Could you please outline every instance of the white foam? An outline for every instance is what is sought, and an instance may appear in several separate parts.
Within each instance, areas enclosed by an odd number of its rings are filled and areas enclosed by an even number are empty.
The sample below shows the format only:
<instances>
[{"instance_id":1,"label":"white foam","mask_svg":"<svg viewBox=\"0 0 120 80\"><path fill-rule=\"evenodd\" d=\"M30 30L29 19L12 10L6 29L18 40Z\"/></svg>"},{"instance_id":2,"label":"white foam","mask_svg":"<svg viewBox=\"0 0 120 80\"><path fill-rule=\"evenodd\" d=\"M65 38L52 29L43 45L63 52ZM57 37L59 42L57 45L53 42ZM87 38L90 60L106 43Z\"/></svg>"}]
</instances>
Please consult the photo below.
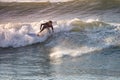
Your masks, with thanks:
<instances>
[{"instance_id":1,"label":"white foam","mask_svg":"<svg viewBox=\"0 0 120 80\"><path fill-rule=\"evenodd\" d=\"M99 19L87 19L86 22L89 23L96 21L99 21Z\"/></svg>"},{"instance_id":2,"label":"white foam","mask_svg":"<svg viewBox=\"0 0 120 80\"><path fill-rule=\"evenodd\" d=\"M72 45L72 43L67 43L70 41L72 41L75 39L71 39L67 40L65 38L67 37L64 38L64 40L60 40L61 38L54 39L56 40L53 43L52 41L48 44L46 45L48 46L52 46L50 57L51 59L56 60L63 58L67 56L71 57L75 57L90 53L96 51L98 51L102 49L107 48L114 45L115 46L120 45L119 43L120 41L120 27L119 25L115 26L107 23L107 24L103 22L103 23L96 20L91 20L89 21L91 22L86 22L82 21L79 19L75 18L75 19L63 21L64 22L60 21L60 23L58 20L57 26L60 25L60 27L58 27L59 29L62 25L63 27L63 28L61 28L62 30L64 27L68 27L71 30L76 27L82 27L87 28L89 29L83 34L87 36L87 40L85 41L84 42L84 38L80 39L78 39L78 41L82 40L82 44L80 44L78 42L78 45L81 45L79 46L75 46L75 44ZM99 26L100 25L95 25L95 30L94 28L90 29L89 28L90 27L94 25L87 25L90 23L95 22L96 21L96 22L101 24L100 26L104 26L102 27L100 27L100 30L99 27ZM72 48L69 46L73 46ZM77 42L75 40L76 43L77 44ZM68 37L70 34L69 32L69 34ZM67 42L65 41L69 41ZM64 36L64 33L63 34ZM56 44L58 45L55 45Z\"/></svg>"},{"instance_id":3,"label":"white foam","mask_svg":"<svg viewBox=\"0 0 120 80\"><path fill-rule=\"evenodd\" d=\"M0 30L1 30L0 35L0 47L9 47L9 46L13 47L17 47L33 44L39 42L41 42L47 39L48 35L48 33L46 33L42 36L37 37L39 36L31 36L27 34L30 33L37 33L39 30L40 22L34 22L32 23L17 23L19 24L15 23L1 24L0 27L1 25Z\"/></svg>"},{"instance_id":4,"label":"white foam","mask_svg":"<svg viewBox=\"0 0 120 80\"><path fill-rule=\"evenodd\" d=\"M50 34L46 31L48 30L43 31L42 35L44 36L38 36L40 37L36 36L31 36L27 34L32 33L38 33L40 28L40 24L47 21L48 20L44 20L39 22L25 23L12 23L0 24L0 31L1 29L0 36L0 47L9 47L9 46L13 47L17 47L24 46L32 44L39 42L42 42L47 39L48 36L52 34ZM54 25L54 29L55 33L63 31L68 31L72 29L70 26L69 21L65 21L64 23L64 20L59 21L55 22L57 24L52 24Z\"/></svg>"},{"instance_id":5,"label":"white foam","mask_svg":"<svg viewBox=\"0 0 120 80\"><path fill-rule=\"evenodd\" d=\"M0 47L9 47L9 46L13 47L17 47L24 46L40 42L42 42L47 39L50 34L48 34L46 30L43 32L43 36L37 37L39 36L31 36L27 34L30 33L35 33L39 32L39 28L41 23L45 22L48 20L44 20L39 22L25 23L12 23L0 24ZM95 30L97 31L97 25L95 29L91 28L90 30L89 27L93 25L91 25L86 27L86 24L90 24L89 23L79 20L81 19L75 18L76 19L67 20L63 20L53 21L54 29L55 33L66 31L70 31L74 29L75 28L79 29L77 30L84 28L82 29L88 28L89 29L87 35L90 39L97 42L101 42L103 43L99 43L99 44L98 48L100 46L108 46L112 44L117 44L119 39L119 33L120 29L119 26L113 26L113 30L112 27L110 31L109 28L102 27L104 28L102 29L98 29L99 32L100 30L100 33L90 33L89 32L95 32ZM110 35L111 34L105 34L108 33L114 33ZM116 43L114 40L114 39L117 39ZM115 36L118 36L118 38L116 37L114 37ZM113 35L113 37L114 38L110 38L112 37ZM111 25L107 26L109 27ZM104 44L103 42L102 41L104 41ZM101 41L99 41L100 39ZM72 52L71 50L70 52Z\"/></svg>"},{"instance_id":6,"label":"white foam","mask_svg":"<svg viewBox=\"0 0 120 80\"><path fill-rule=\"evenodd\" d=\"M54 46L56 47L52 48L50 56L51 59L59 59L65 57L63 56L76 57L81 56L81 55L89 53L96 50L100 50L100 49L93 47L83 46L76 49L71 49L67 48L67 45L65 50L65 48L62 47L64 46Z\"/></svg>"}]
</instances>

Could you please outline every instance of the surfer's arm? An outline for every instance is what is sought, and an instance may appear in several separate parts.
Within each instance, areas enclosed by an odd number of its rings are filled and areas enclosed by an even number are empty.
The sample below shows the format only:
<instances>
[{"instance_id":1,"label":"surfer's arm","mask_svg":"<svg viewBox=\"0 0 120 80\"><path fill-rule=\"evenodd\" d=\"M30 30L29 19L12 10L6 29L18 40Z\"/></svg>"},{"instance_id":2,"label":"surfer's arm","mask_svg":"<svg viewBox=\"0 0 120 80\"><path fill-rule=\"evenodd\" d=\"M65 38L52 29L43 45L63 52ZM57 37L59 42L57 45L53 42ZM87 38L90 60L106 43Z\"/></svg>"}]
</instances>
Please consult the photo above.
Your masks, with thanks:
<instances>
[{"instance_id":1,"label":"surfer's arm","mask_svg":"<svg viewBox=\"0 0 120 80\"><path fill-rule=\"evenodd\" d=\"M51 28L54 33L54 29L52 25L51 24Z\"/></svg>"},{"instance_id":2,"label":"surfer's arm","mask_svg":"<svg viewBox=\"0 0 120 80\"><path fill-rule=\"evenodd\" d=\"M45 25L43 24L40 25L40 31L42 29L42 25Z\"/></svg>"}]
</instances>

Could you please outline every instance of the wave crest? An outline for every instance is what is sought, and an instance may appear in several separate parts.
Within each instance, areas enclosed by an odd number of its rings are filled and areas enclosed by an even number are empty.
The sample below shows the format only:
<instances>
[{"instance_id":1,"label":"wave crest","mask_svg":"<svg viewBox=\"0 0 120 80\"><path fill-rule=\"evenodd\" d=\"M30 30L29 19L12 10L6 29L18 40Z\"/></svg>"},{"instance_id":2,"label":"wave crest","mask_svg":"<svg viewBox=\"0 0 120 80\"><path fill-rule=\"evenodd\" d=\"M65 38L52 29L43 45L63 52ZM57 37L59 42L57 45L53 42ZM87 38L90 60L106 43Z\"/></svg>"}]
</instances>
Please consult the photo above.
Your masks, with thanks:
<instances>
[{"instance_id":1,"label":"wave crest","mask_svg":"<svg viewBox=\"0 0 120 80\"><path fill-rule=\"evenodd\" d=\"M0 24L0 31L1 29L0 36L0 47L19 47L28 45L36 43L45 41L51 34L50 35L46 29L42 34L43 35L39 37L37 36L30 36L29 33L33 33L35 34L39 32L39 28L41 23L45 21L40 21L40 22L24 23L14 23ZM116 29L118 30L119 28L117 26L113 25L103 22L99 21L95 21L89 22L80 20L75 18L76 19L68 20L64 20L54 21L54 27L55 33L53 34L56 34L65 31L63 32L67 32L71 31L74 32L87 31L87 32L108 31L110 32L112 28L112 30Z\"/></svg>"}]
</instances>

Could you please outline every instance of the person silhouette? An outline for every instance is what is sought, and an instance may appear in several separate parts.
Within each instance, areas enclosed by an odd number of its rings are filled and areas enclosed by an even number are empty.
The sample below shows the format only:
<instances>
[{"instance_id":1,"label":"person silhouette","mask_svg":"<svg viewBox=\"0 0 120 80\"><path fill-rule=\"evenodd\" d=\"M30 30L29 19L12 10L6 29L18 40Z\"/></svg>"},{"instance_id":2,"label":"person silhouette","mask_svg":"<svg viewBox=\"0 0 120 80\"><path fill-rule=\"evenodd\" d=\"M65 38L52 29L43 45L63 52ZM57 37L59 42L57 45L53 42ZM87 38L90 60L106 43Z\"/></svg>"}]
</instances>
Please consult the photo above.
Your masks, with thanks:
<instances>
[{"instance_id":1,"label":"person silhouette","mask_svg":"<svg viewBox=\"0 0 120 80\"><path fill-rule=\"evenodd\" d=\"M38 33L41 33L44 29L48 29L50 31L49 27L50 28L52 29L52 32L54 32L54 27L53 29L52 21L47 21L49 22L42 23L40 27L40 32Z\"/></svg>"}]
</instances>

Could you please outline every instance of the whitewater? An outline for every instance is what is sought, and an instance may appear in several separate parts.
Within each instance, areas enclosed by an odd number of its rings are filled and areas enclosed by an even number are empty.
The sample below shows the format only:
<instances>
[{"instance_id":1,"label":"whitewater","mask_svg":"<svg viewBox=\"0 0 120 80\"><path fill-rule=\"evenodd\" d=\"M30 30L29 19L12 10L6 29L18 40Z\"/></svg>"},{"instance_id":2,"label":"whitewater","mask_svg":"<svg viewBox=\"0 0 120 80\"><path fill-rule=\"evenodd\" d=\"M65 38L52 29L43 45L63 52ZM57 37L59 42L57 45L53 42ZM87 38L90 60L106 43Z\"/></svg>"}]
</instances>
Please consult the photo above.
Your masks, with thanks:
<instances>
[{"instance_id":1,"label":"whitewater","mask_svg":"<svg viewBox=\"0 0 120 80\"><path fill-rule=\"evenodd\" d=\"M27 23L13 23L1 24L0 27L1 32L0 33L0 47L20 47L29 45L37 43L44 42L51 36L53 38L54 44L57 42L59 42L59 39L56 39L57 36L57 38L61 37L69 38L72 35L76 36L79 35L85 35L86 37L84 41L84 37L80 42L78 37L77 40L79 41L77 41L73 39L73 42L77 42L74 44L79 44L81 46L79 50L76 50L78 54L80 49L80 53L87 53L87 51L85 50L92 51L97 50L109 47L110 46L119 46L119 38L120 34L119 29L120 31L120 25L118 24L113 24L102 22L95 20L82 21L82 20L75 18L76 19L66 20L62 20L54 21L54 28L55 32L54 33L50 33L47 30L41 33L43 35L39 36L33 36L28 34L36 34L39 32L40 24L46 22L46 21L37 22ZM65 43L63 42L67 40L63 40L62 42L59 43ZM68 35L68 37L65 37L65 35ZM59 34L63 33L63 35L61 35ZM83 43L81 45L81 42L85 42ZM72 43L68 43L69 45ZM54 37L55 35L56 37ZM55 42L54 40L55 38ZM51 44L50 42L49 44ZM59 51L61 51L60 49ZM75 55L74 53L73 55ZM75 48L75 45L74 46Z\"/></svg>"},{"instance_id":2,"label":"whitewater","mask_svg":"<svg viewBox=\"0 0 120 80\"><path fill-rule=\"evenodd\" d=\"M19 0L0 0L0 79L5 80L25 80L23 79L32 80L77 80L119 80L120 78L120 38L120 0L62 0ZM51 31L45 30L39 34L40 36L35 35L40 31L40 25L45 22L50 21L48 20L53 20L54 33L50 32Z\"/></svg>"}]
</instances>

